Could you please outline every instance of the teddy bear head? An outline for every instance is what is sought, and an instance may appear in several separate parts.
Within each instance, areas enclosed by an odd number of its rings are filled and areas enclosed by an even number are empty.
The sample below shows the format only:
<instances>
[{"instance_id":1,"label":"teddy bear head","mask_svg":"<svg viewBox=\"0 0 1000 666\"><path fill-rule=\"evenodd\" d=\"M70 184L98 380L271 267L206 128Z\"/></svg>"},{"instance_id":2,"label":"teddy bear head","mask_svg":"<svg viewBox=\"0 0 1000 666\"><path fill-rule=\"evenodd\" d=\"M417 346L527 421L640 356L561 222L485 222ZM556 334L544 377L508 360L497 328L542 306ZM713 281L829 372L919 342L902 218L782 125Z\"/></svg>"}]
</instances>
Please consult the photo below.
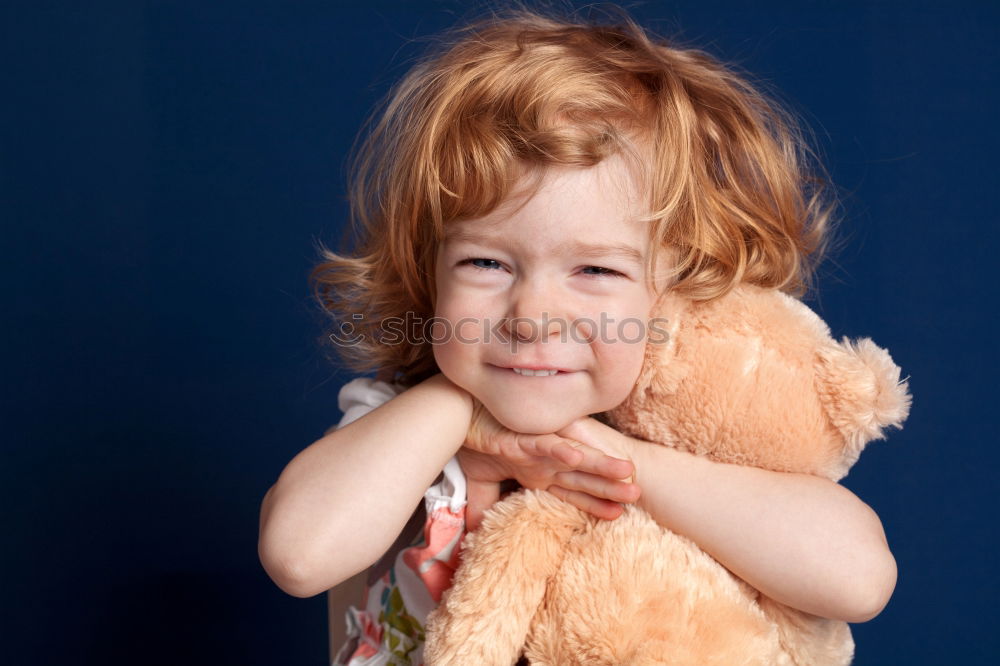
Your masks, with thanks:
<instances>
[{"instance_id":1,"label":"teddy bear head","mask_svg":"<svg viewBox=\"0 0 1000 666\"><path fill-rule=\"evenodd\" d=\"M802 302L778 290L741 283L725 294L709 301L694 301L667 290L651 314L643 368L632 392L622 404L605 414L611 425L634 437L682 449L722 462L754 466L777 471L807 473L837 480L845 476L869 440L884 438L887 426L901 428L912 404L907 385L888 353L868 339L834 341L825 322Z\"/></svg>"}]
</instances>

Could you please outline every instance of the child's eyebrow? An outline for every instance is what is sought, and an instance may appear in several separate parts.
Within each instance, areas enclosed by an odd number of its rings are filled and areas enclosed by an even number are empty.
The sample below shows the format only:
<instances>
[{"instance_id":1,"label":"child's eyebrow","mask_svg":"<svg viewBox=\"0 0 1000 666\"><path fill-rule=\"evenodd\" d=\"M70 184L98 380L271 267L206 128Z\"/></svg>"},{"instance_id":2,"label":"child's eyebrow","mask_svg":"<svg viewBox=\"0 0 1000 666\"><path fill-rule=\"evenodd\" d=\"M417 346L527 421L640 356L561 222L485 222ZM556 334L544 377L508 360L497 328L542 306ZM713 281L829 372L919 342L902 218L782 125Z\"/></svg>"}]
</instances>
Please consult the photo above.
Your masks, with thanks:
<instances>
[{"instance_id":1,"label":"child's eyebrow","mask_svg":"<svg viewBox=\"0 0 1000 666\"><path fill-rule=\"evenodd\" d=\"M561 246L561 253L565 255L580 256L588 258L596 258L612 256L616 256L639 263L643 262L644 258L643 253L636 248L624 243L585 242L579 239ZM509 246L509 242L501 236L497 236L480 233L457 225L445 231L445 240L449 242L465 242L497 244L501 246Z\"/></svg>"},{"instance_id":2,"label":"child's eyebrow","mask_svg":"<svg viewBox=\"0 0 1000 666\"><path fill-rule=\"evenodd\" d=\"M640 263L643 261L643 254L637 249L631 246L620 243L605 244L601 243L588 243L578 240L566 245L565 253L577 256L581 256L592 258L611 256L617 256Z\"/></svg>"}]
</instances>

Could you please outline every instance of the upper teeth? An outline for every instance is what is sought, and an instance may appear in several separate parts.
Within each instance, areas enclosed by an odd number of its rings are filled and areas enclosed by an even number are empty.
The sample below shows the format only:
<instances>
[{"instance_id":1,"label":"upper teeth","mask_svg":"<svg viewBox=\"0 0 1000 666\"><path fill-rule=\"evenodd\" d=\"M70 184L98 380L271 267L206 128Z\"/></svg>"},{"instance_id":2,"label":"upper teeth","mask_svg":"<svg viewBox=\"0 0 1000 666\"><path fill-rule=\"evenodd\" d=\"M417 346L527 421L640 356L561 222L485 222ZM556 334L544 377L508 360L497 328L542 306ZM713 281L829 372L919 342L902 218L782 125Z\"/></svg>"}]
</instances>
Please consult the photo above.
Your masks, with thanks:
<instances>
[{"instance_id":1,"label":"upper teeth","mask_svg":"<svg viewBox=\"0 0 1000 666\"><path fill-rule=\"evenodd\" d=\"M548 376L556 374L559 371L555 369L545 370L541 369L535 370L524 368L512 368L515 373L527 376Z\"/></svg>"}]
</instances>

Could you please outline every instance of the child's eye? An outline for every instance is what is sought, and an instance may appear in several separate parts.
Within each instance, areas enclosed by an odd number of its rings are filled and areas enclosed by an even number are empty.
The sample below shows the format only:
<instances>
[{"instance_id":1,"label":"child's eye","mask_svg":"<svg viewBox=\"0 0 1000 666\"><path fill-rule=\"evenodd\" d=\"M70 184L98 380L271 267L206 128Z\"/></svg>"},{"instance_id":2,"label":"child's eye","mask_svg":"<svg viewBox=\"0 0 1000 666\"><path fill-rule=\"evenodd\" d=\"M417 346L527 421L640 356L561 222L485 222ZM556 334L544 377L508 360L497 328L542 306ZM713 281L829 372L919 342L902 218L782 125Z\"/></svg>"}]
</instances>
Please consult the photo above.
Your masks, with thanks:
<instances>
[{"instance_id":1,"label":"child's eye","mask_svg":"<svg viewBox=\"0 0 1000 666\"><path fill-rule=\"evenodd\" d=\"M620 276L624 275L618 271L598 266L587 266L583 269L586 274L591 275Z\"/></svg>"},{"instance_id":2,"label":"child's eye","mask_svg":"<svg viewBox=\"0 0 1000 666\"><path fill-rule=\"evenodd\" d=\"M501 264L497 260L486 258L478 258L474 257L472 258L468 258L460 262L459 265L464 265L468 264L479 270L492 270L497 268L501 268Z\"/></svg>"},{"instance_id":3,"label":"child's eye","mask_svg":"<svg viewBox=\"0 0 1000 666\"><path fill-rule=\"evenodd\" d=\"M498 260L482 257L470 257L459 262L460 266L465 265L469 265L478 270L487 271L491 271L504 268ZM588 275L614 277L621 277L625 274L615 270L595 265L596 266L585 266L582 271Z\"/></svg>"}]
</instances>

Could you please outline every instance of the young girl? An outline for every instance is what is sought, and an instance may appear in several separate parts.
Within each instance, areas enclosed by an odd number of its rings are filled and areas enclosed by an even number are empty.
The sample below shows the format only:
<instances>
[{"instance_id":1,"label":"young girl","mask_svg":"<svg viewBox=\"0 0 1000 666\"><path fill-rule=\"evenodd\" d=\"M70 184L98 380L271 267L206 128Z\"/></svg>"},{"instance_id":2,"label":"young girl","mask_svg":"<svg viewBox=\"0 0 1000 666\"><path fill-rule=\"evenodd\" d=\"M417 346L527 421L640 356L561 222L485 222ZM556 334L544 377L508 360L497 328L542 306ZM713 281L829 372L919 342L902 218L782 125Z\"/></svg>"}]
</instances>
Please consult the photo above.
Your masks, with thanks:
<instances>
[{"instance_id":1,"label":"young girl","mask_svg":"<svg viewBox=\"0 0 1000 666\"><path fill-rule=\"evenodd\" d=\"M830 209L810 169L809 152L791 117L727 66L699 51L653 38L626 16L612 27L517 9L458 29L396 84L357 157L351 194L357 245L352 257L329 252L314 274L319 299L342 323L330 335L347 364L360 371L378 370L377 379L356 378L339 393L343 421L291 460L262 503L259 550L265 570L289 595L311 597L368 568L366 599L347 613L349 639L334 662L345 664L421 663L425 619L450 583L465 533L502 494L506 480L548 491L601 518L616 519L623 503L636 502L665 527L690 538L735 574L778 602L824 617L862 623L880 613L893 591L897 571L876 514L845 488L821 478L722 464L620 434L595 418L625 398L639 373L651 306L667 287L701 300L717 297L742 280L802 296L830 237Z\"/></svg>"}]
</instances>

